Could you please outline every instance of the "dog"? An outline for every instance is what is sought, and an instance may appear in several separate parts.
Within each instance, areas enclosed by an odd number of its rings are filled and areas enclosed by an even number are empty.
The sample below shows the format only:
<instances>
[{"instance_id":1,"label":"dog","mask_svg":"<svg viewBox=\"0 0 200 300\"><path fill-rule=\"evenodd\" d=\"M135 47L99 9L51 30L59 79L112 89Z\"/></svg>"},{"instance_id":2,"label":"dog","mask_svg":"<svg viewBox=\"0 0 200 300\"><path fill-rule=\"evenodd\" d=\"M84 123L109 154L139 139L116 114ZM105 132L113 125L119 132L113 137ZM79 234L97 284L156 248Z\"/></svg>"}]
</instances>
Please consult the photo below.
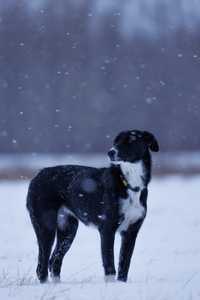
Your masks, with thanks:
<instances>
[{"instance_id":1,"label":"dog","mask_svg":"<svg viewBox=\"0 0 200 300\"><path fill-rule=\"evenodd\" d=\"M101 250L105 279L107 281L114 280L116 273L114 261L114 243L115 235L118 231L121 236L121 245L118 270L117 280L125 282L127 281L131 259L138 233L145 218L147 210L148 185L151 179L151 151L159 152L159 145L154 135L146 131L132 130L121 132L114 140L113 147L109 150L108 155L110 159L110 166L103 168L96 168L84 166L74 165L57 166L43 169L32 180L29 186L27 198L27 207L37 238L39 250L38 263L36 273L41 283L47 282L49 270L54 281L59 281L63 259L65 255L70 248L77 232L79 220L86 225L94 225L99 231L101 243ZM56 247L51 255L52 246L54 241L56 235Z\"/></svg>"}]
</instances>

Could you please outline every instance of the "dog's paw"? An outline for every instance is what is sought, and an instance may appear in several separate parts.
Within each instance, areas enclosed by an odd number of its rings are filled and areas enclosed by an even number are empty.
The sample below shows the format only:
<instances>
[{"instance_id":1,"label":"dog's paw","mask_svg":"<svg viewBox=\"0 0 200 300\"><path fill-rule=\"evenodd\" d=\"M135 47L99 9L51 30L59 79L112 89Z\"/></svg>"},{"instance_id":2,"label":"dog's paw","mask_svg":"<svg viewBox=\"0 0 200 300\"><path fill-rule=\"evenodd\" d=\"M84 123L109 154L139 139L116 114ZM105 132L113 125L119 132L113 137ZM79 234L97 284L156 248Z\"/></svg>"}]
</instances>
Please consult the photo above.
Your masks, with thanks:
<instances>
[{"instance_id":1,"label":"dog's paw","mask_svg":"<svg viewBox=\"0 0 200 300\"><path fill-rule=\"evenodd\" d=\"M104 278L105 283L110 283L115 282L115 275L105 275Z\"/></svg>"},{"instance_id":2,"label":"dog's paw","mask_svg":"<svg viewBox=\"0 0 200 300\"><path fill-rule=\"evenodd\" d=\"M60 283L60 276L56 276L51 273L51 278L53 283Z\"/></svg>"},{"instance_id":3,"label":"dog's paw","mask_svg":"<svg viewBox=\"0 0 200 300\"><path fill-rule=\"evenodd\" d=\"M123 276L118 276L117 281L118 279L118 282L122 283L126 283L127 281L127 277Z\"/></svg>"}]
</instances>

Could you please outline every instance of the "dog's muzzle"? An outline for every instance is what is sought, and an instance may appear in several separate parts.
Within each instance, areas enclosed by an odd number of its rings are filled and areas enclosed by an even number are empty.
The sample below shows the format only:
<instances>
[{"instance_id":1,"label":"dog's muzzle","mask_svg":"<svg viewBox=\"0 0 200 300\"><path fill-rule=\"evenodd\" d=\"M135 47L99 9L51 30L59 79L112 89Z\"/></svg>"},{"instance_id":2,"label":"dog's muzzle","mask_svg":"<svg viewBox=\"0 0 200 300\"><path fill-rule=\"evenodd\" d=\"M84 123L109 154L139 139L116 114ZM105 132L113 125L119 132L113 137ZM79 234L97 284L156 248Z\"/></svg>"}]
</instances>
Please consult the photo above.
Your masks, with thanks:
<instances>
[{"instance_id":1,"label":"dog's muzzle","mask_svg":"<svg viewBox=\"0 0 200 300\"><path fill-rule=\"evenodd\" d=\"M112 148L108 151L108 155L111 161L113 161L117 160L117 150L114 148Z\"/></svg>"}]
</instances>

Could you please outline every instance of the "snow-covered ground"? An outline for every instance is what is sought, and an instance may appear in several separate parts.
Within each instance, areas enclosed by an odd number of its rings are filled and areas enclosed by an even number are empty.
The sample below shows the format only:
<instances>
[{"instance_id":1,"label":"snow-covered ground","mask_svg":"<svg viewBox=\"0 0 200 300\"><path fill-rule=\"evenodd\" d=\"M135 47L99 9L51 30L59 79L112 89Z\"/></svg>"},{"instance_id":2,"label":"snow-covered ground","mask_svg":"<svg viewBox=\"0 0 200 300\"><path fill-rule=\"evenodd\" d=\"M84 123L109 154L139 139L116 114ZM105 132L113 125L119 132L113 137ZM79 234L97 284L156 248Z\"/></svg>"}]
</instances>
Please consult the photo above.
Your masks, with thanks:
<instances>
[{"instance_id":1,"label":"snow-covered ground","mask_svg":"<svg viewBox=\"0 0 200 300\"><path fill-rule=\"evenodd\" d=\"M37 257L37 246L35 238L25 207L25 200L28 182L4 182L0 183L1 204L0 209L1 234L0 245L0 299L30 299L51 300L55 299L78 300L130 300L195 300L200 299L200 193L200 177L168 177L153 180L150 187L150 193L148 201L148 215L138 237L135 251L131 266L128 284L118 283L104 283L100 257L99 240L97 232L93 229L80 225L78 234L72 247L65 258L62 274L62 283L58 284L51 283L40 285L36 279L35 272ZM118 252L120 239L116 239L116 252Z\"/></svg>"}]
</instances>

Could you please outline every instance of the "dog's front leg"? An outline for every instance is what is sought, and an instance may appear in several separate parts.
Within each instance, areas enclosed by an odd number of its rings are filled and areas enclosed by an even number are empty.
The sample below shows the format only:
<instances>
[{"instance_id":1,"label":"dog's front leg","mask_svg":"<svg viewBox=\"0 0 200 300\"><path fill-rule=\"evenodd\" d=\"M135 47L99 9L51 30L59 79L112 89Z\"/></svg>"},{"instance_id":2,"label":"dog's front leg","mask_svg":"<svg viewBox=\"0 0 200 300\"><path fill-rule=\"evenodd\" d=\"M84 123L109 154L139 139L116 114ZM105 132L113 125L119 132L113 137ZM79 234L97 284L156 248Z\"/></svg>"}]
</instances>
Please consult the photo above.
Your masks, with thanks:
<instances>
[{"instance_id":1,"label":"dog's front leg","mask_svg":"<svg viewBox=\"0 0 200 300\"><path fill-rule=\"evenodd\" d=\"M114 262L114 246L115 232L113 229L109 228L104 228L100 230L101 246L101 251L103 264L105 276L105 280L106 282L114 280L116 273Z\"/></svg>"},{"instance_id":2,"label":"dog's front leg","mask_svg":"<svg viewBox=\"0 0 200 300\"><path fill-rule=\"evenodd\" d=\"M141 220L136 223L132 225L129 226L128 230L121 233L122 238L122 242L120 252L119 263L118 274L118 278L116 278L120 281L126 282L127 281L128 273L130 265L132 254L134 249L137 236L139 230L141 226L143 221L142 222Z\"/></svg>"}]
</instances>

